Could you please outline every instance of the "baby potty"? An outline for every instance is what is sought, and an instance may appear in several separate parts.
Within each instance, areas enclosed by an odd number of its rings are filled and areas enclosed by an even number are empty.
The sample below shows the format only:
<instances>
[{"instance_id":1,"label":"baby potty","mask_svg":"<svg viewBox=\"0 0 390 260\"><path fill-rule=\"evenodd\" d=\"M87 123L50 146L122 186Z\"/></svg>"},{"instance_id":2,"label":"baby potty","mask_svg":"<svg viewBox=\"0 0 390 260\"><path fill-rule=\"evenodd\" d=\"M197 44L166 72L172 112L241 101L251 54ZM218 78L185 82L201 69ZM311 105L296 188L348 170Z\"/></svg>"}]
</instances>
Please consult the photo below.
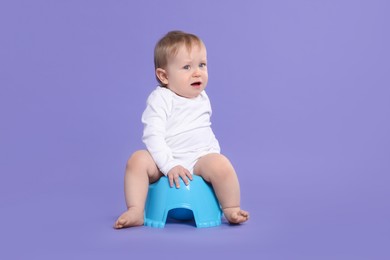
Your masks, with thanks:
<instances>
[{"instance_id":1,"label":"baby potty","mask_svg":"<svg viewBox=\"0 0 390 260\"><path fill-rule=\"evenodd\" d=\"M221 224L222 211L216 197L211 185L205 182L202 177L193 174L193 179L187 187L180 177L180 188L170 187L169 184L168 178L164 176L160 178L160 180L150 185L145 206L145 210L144 225L152 227L163 228L166 222L167 216L180 220L188 220L194 218L197 228L217 226Z\"/></svg>"}]
</instances>

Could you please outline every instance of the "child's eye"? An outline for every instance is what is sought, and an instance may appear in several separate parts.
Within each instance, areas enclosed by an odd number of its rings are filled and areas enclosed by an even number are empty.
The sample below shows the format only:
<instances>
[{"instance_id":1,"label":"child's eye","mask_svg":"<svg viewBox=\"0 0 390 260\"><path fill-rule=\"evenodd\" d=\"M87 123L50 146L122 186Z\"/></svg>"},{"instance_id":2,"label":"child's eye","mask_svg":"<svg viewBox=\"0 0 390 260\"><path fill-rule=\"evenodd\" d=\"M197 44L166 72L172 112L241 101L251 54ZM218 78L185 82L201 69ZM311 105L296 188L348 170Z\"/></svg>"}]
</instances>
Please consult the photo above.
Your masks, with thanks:
<instances>
[{"instance_id":1,"label":"child's eye","mask_svg":"<svg viewBox=\"0 0 390 260\"><path fill-rule=\"evenodd\" d=\"M190 69L190 65L185 65L183 68L183 69L188 70Z\"/></svg>"},{"instance_id":2,"label":"child's eye","mask_svg":"<svg viewBox=\"0 0 390 260\"><path fill-rule=\"evenodd\" d=\"M198 66L200 67L202 67L200 68L206 67L206 63L202 63Z\"/></svg>"}]
</instances>

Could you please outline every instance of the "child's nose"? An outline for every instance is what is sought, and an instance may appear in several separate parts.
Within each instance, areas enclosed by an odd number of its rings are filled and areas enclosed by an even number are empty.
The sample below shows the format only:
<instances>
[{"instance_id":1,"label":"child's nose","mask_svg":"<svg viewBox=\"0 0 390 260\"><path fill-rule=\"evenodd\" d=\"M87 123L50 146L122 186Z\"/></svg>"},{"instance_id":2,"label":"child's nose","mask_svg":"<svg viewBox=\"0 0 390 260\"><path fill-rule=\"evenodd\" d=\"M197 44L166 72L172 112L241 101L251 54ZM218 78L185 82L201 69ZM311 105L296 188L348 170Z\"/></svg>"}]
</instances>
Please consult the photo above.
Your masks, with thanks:
<instances>
[{"instance_id":1,"label":"child's nose","mask_svg":"<svg viewBox=\"0 0 390 260\"><path fill-rule=\"evenodd\" d=\"M196 68L193 73L194 78L195 77L199 77L201 74L200 73L200 69L198 68Z\"/></svg>"}]
</instances>

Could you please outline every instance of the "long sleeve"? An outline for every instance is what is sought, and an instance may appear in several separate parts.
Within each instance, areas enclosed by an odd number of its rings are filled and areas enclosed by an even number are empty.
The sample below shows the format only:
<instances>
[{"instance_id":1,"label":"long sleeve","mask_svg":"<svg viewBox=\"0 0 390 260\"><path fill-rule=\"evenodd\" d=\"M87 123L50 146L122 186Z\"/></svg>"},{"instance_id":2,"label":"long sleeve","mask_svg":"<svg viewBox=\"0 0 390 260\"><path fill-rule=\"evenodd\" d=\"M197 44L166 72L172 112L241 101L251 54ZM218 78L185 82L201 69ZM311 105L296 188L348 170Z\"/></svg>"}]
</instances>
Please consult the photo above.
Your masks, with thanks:
<instances>
[{"instance_id":1,"label":"long sleeve","mask_svg":"<svg viewBox=\"0 0 390 260\"><path fill-rule=\"evenodd\" d=\"M175 166L180 164L178 161L174 160L172 152L166 142L167 121L172 107L172 102L171 98L163 88L152 92L147 101L147 106L142 116L142 123L144 124L143 141L161 172L165 175Z\"/></svg>"}]
</instances>

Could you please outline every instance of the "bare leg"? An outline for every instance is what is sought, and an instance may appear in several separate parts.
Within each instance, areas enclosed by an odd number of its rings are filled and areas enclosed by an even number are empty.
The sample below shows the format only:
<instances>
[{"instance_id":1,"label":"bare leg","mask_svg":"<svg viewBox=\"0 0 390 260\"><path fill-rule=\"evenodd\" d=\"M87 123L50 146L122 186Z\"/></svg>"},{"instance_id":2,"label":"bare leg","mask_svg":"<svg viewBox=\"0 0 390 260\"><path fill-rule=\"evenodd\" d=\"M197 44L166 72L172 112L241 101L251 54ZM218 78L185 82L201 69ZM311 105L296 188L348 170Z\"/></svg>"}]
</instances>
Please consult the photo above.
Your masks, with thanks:
<instances>
[{"instance_id":1,"label":"bare leg","mask_svg":"<svg viewBox=\"0 0 390 260\"><path fill-rule=\"evenodd\" d=\"M124 182L125 186L125 197L127 209L117 220L113 227L118 229L127 227L144 225L144 210L149 184L155 182L162 176L150 154L145 149L134 153L130 158L127 163Z\"/></svg>"},{"instance_id":2,"label":"bare leg","mask_svg":"<svg viewBox=\"0 0 390 260\"><path fill-rule=\"evenodd\" d=\"M214 153L216 154L209 154L199 159L194 168L194 173L201 176L205 180L211 183L227 220L231 223L236 224L244 222L249 219L249 213L240 209L240 191L239 182L235 171L229 160L223 155Z\"/></svg>"}]
</instances>

